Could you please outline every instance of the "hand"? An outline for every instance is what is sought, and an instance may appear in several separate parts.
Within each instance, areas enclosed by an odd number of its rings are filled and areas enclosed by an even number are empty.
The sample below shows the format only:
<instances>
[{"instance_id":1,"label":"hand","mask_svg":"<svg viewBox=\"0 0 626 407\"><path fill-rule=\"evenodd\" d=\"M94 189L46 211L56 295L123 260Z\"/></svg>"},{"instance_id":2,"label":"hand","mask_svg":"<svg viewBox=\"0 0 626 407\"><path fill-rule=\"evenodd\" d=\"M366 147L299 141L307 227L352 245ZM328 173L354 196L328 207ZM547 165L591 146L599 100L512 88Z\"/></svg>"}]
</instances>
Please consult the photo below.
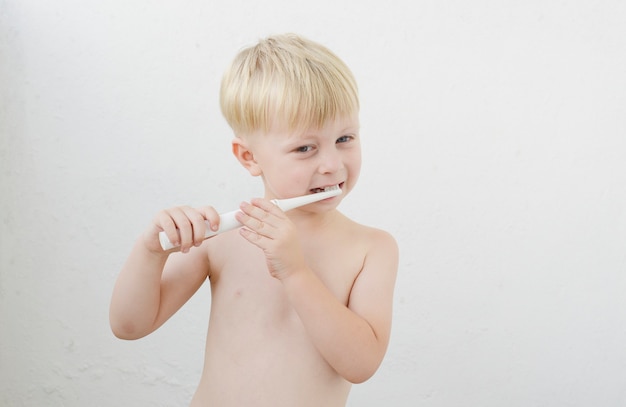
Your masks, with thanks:
<instances>
[{"instance_id":1,"label":"hand","mask_svg":"<svg viewBox=\"0 0 626 407\"><path fill-rule=\"evenodd\" d=\"M249 203L244 202L240 206L241 212L237 213L236 218L244 227L240 229L241 235L251 243L262 249L265 255L269 271L272 276L280 280L305 267L305 263L295 226L281 209L266 199L254 199Z\"/></svg>"},{"instance_id":2,"label":"hand","mask_svg":"<svg viewBox=\"0 0 626 407\"><path fill-rule=\"evenodd\" d=\"M164 231L171 242L176 246L181 246L176 249L186 254L192 246L200 246L204 239L205 232L207 227L205 221L209 221L212 230L218 230L220 220L219 215L213 207L208 206L200 208L192 208L188 206L180 206L160 211L155 217L150 228L144 233L144 244L149 251L159 253L164 253L159 241L159 232Z\"/></svg>"}]
</instances>

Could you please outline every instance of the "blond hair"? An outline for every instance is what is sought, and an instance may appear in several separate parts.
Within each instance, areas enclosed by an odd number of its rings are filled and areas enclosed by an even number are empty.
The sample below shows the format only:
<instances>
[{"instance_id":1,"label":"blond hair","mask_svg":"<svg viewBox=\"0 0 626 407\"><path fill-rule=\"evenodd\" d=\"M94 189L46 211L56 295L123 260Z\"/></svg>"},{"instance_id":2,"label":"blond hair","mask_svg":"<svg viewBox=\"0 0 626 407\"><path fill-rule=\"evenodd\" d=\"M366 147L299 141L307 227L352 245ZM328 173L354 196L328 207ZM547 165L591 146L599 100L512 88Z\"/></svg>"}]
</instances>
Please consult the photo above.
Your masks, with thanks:
<instances>
[{"instance_id":1,"label":"blond hair","mask_svg":"<svg viewBox=\"0 0 626 407\"><path fill-rule=\"evenodd\" d=\"M285 34L270 37L260 40L257 45L243 49L236 57L224 76L221 84L220 99L222 113L236 135L243 136L258 130L266 132L274 125L284 126L289 130L302 130L313 126L321 127L327 120L359 112L358 90L355 79L346 64L327 48L319 44L294 34Z\"/></svg>"}]
</instances>

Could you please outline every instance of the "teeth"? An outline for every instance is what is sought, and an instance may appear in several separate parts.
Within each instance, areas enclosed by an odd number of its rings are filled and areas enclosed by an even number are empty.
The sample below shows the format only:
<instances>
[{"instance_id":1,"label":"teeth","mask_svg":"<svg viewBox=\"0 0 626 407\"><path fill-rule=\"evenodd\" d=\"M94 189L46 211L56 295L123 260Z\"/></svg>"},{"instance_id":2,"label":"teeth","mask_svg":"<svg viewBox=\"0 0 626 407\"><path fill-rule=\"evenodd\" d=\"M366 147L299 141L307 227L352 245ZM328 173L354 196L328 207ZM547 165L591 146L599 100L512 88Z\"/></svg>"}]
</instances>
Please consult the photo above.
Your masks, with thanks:
<instances>
[{"instance_id":1,"label":"teeth","mask_svg":"<svg viewBox=\"0 0 626 407\"><path fill-rule=\"evenodd\" d=\"M322 188L317 188L311 189L311 192L314 193L324 192L331 191L338 189L340 187L337 185L332 185L334 186L329 186Z\"/></svg>"}]
</instances>

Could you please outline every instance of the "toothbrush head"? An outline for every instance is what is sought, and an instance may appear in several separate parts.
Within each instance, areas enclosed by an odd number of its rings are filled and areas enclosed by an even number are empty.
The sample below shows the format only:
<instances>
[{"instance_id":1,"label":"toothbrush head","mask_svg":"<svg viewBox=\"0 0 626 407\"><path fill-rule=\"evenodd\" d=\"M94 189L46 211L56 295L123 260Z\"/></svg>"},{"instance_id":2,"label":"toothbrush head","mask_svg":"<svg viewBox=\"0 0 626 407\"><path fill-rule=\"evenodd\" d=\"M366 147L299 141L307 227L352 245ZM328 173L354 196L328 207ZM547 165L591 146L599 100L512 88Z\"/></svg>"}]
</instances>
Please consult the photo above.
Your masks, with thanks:
<instances>
[{"instance_id":1,"label":"toothbrush head","mask_svg":"<svg viewBox=\"0 0 626 407\"><path fill-rule=\"evenodd\" d=\"M297 197L285 199L275 199L271 201L284 211L292 209L315 202L334 197L341 195L342 191L338 184L333 186L327 187L322 191L309 194Z\"/></svg>"}]
</instances>

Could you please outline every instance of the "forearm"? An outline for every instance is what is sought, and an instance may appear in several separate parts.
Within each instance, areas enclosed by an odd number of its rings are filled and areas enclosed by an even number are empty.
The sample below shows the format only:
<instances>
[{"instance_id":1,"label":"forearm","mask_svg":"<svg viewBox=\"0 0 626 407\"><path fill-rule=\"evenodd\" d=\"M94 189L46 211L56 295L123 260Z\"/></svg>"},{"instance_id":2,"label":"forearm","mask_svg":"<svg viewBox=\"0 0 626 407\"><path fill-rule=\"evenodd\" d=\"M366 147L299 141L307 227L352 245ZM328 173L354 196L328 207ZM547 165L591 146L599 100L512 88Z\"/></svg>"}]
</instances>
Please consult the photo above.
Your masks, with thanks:
<instances>
[{"instance_id":1,"label":"forearm","mask_svg":"<svg viewBox=\"0 0 626 407\"><path fill-rule=\"evenodd\" d=\"M139 240L133 248L117 279L112 296L110 308L110 320L111 328L115 335L123 339L135 339L145 336L153 330L153 326L159 311L162 273L168 255L149 252Z\"/></svg>"},{"instance_id":2,"label":"forearm","mask_svg":"<svg viewBox=\"0 0 626 407\"><path fill-rule=\"evenodd\" d=\"M363 382L373 375L380 364L386 350L386 340L377 337L376 333L367 321L355 313L339 301L313 272L307 269L292 275L282 281L290 301L300 318L313 342L326 361L343 377L347 380L354 383Z\"/></svg>"}]
</instances>

